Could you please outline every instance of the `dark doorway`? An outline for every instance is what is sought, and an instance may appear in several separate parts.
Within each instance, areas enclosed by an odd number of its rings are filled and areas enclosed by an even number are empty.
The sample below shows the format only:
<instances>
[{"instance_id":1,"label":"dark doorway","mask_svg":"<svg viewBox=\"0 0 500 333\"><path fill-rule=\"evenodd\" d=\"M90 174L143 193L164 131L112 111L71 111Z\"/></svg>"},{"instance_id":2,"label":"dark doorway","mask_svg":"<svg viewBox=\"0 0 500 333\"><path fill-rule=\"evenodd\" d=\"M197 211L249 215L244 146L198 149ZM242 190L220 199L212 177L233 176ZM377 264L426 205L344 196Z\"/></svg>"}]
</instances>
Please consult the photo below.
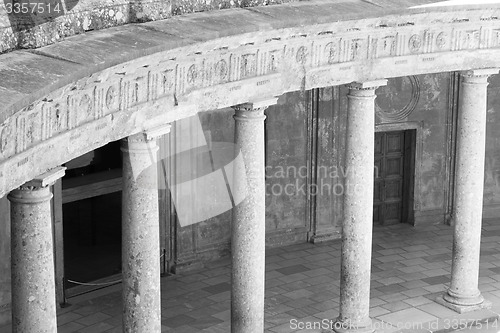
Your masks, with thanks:
<instances>
[{"instance_id":1,"label":"dark doorway","mask_svg":"<svg viewBox=\"0 0 500 333\"><path fill-rule=\"evenodd\" d=\"M65 286L67 290L66 296L70 297L79 293L107 285L106 279L121 273L121 155L118 142L114 142L66 163L67 171L62 181L62 202Z\"/></svg>"},{"instance_id":2,"label":"dark doorway","mask_svg":"<svg viewBox=\"0 0 500 333\"><path fill-rule=\"evenodd\" d=\"M415 139L416 135L415 130L400 131L380 132L375 134L375 157L374 180L374 195L373 218L374 224L387 225L402 223L412 223L413 191L414 159Z\"/></svg>"}]
</instances>

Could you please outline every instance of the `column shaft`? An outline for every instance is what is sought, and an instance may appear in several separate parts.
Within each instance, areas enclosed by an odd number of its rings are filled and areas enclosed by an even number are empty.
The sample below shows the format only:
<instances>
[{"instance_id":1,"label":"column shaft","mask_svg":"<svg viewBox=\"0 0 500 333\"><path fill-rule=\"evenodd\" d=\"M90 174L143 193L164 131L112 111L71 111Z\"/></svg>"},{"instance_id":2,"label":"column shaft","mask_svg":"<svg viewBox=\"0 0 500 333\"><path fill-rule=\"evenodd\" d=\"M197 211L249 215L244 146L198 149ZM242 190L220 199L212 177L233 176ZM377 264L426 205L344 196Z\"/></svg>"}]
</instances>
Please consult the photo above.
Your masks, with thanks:
<instances>
[{"instance_id":1,"label":"column shaft","mask_svg":"<svg viewBox=\"0 0 500 333\"><path fill-rule=\"evenodd\" d=\"M141 133L122 140L123 162L122 224L122 265L123 287L123 304L124 308L123 321L123 332L143 333L160 332L161 328L160 260L158 196L156 155L158 148L154 140L148 140L145 134Z\"/></svg>"},{"instance_id":2,"label":"column shaft","mask_svg":"<svg viewBox=\"0 0 500 333\"><path fill-rule=\"evenodd\" d=\"M341 259L341 274L340 313L334 329L338 332L349 330L370 330L371 320L369 316L371 257L373 217L373 196L374 140L375 88L386 83L381 81L375 86L370 83L356 84L351 84L348 99L347 132L344 193L344 212Z\"/></svg>"},{"instance_id":3,"label":"column shaft","mask_svg":"<svg viewBox=\"0 0 500 333\"><path fill-rule=\"evenodd\" d=\"M57 331L57 327L53 246L51 207L50 201L52 197L50 189L51 182L46 183L43 179L36 179L11 192L7 197L11 202L11 266L12 288L12 329L14 333L52 333ZM63 168L59 168L49 176L55 175L54 181L65 173Z\"/></svg>"},{"instance_id":4,"label":"column shaft","mask_svg":"<svg viewBox=\"0 0 500 333\"><path fill-rule=\"evenodd\" d=\"M233 209L232 239L232 283L231 306L231 333L252 333L263 332L264 328L265 239L265 168L264 145L264 108L253 108L252 104L246 104L242 106L235 107L235 137L236 149L240 149L243 157L244 165L235 164L234 175L235 188L237 192L246 191L246 199Z\"/></svg>"},{"instance_id":5,"label":"column shaft","mask_svg":"<svg viewBox=\"0 0 500 333\"><path fill-rule=\"evenodd\" d=\"M481 304L484 300L478 288L483 192L486 130L487 75L477 75L473 72L467 72L462 74L461 86L459 99L455 183L455 199L453 205L454 235L451 286L443 297L445 301L460 306L472 306Z\"/></svg>"}]
</instances>

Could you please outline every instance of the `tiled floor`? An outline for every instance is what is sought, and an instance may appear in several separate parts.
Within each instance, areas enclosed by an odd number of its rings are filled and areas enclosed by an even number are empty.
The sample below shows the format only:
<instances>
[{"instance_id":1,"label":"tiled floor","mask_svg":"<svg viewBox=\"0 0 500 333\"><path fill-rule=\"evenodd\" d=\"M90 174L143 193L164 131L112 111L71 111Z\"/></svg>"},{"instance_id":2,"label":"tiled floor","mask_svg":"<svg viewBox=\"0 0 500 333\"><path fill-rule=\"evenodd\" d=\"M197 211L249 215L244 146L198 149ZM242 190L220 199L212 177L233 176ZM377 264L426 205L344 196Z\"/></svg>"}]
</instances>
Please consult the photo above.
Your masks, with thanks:
<instances>
[{"instance_id":1,"label":"tiled floor","mask_svg":"<svg viewBox=\"0 0 500 333\"><path fill-rule=\"evenodd\" d=\"M455 320L462 318L473 319L482 313L472 313L459 316L454 312L434 302L436 296L443 292L449 282L451 263L452 229L447 226L410 227L406 224L387 227L375 227L373 241L373 259L371 293L371 315L379 332L393 332L398 330L398 325L435 324L443 328L443 318ZM322 321L337 318L339 301L340 241L334 241L322 244L301 244L267 251L266 298L266 332L293 332L300 325L323 325ZM165 332L230 332L230 263L227 259L213 263L210 268L184 275L162 278L162 325ZM71 306L61 310L58 318L59 332L121 332L120 284L94 293L70 300ZM483 231L480 274L480 288L486 298L493 302L493 311L498 313L500 302L500 221L484 221ZM497 321L482 325L481 332L498 332ZM296 331L311 332L322 332L320 329ZM428 331L437 328L422 327ZM470 331L477 331L477 326Z\"/></svg>"}]
</instances>

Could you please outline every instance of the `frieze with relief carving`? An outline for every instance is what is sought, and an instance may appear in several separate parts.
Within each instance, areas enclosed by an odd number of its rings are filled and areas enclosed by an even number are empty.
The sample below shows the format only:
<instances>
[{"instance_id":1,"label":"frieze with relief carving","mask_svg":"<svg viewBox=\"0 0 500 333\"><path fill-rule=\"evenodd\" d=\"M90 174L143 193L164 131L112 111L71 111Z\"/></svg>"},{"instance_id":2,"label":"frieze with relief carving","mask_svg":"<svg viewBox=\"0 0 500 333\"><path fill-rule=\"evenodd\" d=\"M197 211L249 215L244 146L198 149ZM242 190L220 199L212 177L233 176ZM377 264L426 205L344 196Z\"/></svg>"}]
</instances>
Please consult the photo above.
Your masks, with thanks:
<instances>
[{"instance_id":1,"label":"frieze with relief carving","mask_svg":"<svg viewBox=\"0 0 500 333\"><path fill-rule=\"evenodd\" d=\"M473 12L468 20L459 19L444 23L440 22L412 25L407 23L408 18L402 18L400 23L394 21L392 26L377 26L377 19L361 28L354 28L341 22L305 27L303 33L297 33L298 29L283 29L256 36L253 41L240 44L238 36L225 40L220 48L203 50L203 44L198 45L202 51L183 54L183 48L165 51L110 68L85 78L51 93L43 99L16 113L0 125L0 160L6 161L10 157L23 152L46 140L117 113L126 113L154 102L161 102L163 112L175 112L175 108L182 103L207 104L207 108L200 107L200 111L229 106L217 101L232 93L244 96L244 91L269 87L277 80L283 81L281 90L270 91L270 95L279 95L286 91L326 86L333 75L342 76L342 71L354 71L358 65L382 59L393 59L393 65L405 65L413 57L419 57L423 68L434 61L434 54L466 50L500 49L500 20L492 13L490 18ZM80 133L74 132L70 140L78 140ZM109 123L101 122L97 129L105 128ZM208 98L214 100L212 104L204 102ZM308 85L304 86L305 76Z\"/></svg>"}]
</instances>

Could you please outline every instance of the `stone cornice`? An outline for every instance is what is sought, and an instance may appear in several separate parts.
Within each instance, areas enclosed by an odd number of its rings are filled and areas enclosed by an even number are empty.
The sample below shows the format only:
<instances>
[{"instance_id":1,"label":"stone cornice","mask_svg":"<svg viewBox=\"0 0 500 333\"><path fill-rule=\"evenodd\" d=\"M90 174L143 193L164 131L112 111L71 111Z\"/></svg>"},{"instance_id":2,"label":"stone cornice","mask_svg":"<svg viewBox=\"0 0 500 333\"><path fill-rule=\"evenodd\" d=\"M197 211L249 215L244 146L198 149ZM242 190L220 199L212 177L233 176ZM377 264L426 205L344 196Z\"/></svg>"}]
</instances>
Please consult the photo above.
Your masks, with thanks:
<instances>
[{"instance_id":1,"label":"stone cornice","mask_svg":"<svg viewBox=\"0 0 500 333\"><path fill-rule=\"evenodd\" d=\"M233 10L203 16L211 34L220 38L210 39L204 31L198 37L188 33L192 22L185 18L120 27L72 38L67 41L40 49L35 53L20 51L0 56L0 99L0 177L0 196L51 168L107 143L196 113L281 95L286 92L349 83L355 81L363 82L386 78L436 72L500 67L500 7L488 8L408 10L398 14L384 13L362 19L340 21L331 2L310 2L294 6L297 12L284 18L278 15L280 10L289 10L291 6L274 6L251 11ZM216 19L222 17L226 21L242 22L239 28L228 31ZM317 17L307 14L312 7L321 14ZM186 26L185 38L181 32L182 22ZM167 31L176 31L176 35L167 35ZM115 52L114 57L109 55L109 49ZM102 44L105 51L98 51Z\"/></svg>"}]
</instances>

